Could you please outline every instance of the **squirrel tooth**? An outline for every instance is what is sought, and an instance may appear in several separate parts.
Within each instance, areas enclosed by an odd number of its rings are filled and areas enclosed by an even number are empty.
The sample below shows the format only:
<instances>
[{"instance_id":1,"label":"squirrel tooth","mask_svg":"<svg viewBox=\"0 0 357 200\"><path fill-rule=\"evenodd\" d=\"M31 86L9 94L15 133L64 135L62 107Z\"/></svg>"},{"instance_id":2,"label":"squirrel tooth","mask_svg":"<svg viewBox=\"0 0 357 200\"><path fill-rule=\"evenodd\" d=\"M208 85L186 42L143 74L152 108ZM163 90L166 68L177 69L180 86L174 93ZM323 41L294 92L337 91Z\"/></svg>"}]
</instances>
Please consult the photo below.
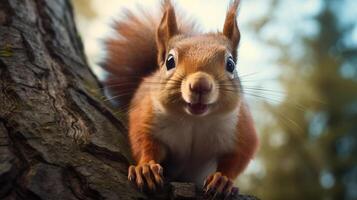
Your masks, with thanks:
<instances>
[{"instance_id":1,"label":"squirrel tooth","mask_svg":"<svg viewBox=\"0 0 357 200\"><path fill-rule=\"evenodd\" d=\"M129 133L129 138L131 149L135 164L130 166L128 179L137 184L142 189L143 183L150 183L150 188L157 188L152 183L163 183L163 179L173 181L193 181L200 185L205 181L204 190L211 188L222 188L221 184L225 184L234 179L245 169L257 150L258 140L251 114L242 93L240 82L236 73L237 49L240 39L240 32L238 28L236 16L239 1L234 1L229 7L222 32L214 33L200 33L193 22L189 20L184 20L183 14L176 12L173 4L169 0L165 0L160 13L162 17L158 20L149 14L157 12L143 12L138 15L129 10L125 10L125 16L117 21L113 28L120 37L110 38L106 41L107 56L102 66L110 73L104 84L109 88L109 93L117 95L111 98L128 113ZM235 189L227 192L235 193Z\"/></svg>"}]
</instances>

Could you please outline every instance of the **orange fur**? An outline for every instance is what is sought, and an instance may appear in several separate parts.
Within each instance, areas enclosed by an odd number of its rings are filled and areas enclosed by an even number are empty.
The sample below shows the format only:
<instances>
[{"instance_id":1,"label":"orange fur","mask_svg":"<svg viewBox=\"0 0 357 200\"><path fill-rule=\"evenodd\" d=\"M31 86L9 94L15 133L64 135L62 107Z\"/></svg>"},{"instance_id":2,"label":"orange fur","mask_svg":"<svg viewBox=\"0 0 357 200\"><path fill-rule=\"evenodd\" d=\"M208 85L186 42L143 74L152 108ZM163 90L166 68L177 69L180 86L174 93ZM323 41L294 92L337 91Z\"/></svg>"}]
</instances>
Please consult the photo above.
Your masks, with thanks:
<instances>
[{"instance_id":1,"label":"orange fur","mask_svg":"<svg viewBox=\"0 0 357 200\"><path fill-rule=\"evenodd\" d=\"M146 163L152 160L159 162L163 160L165 153L163 148L159 141L154 138L151 133L152 129L152 122L153 118L152 107L144 105L150 105L150 100L149 96L143 97L139 96L132 101L139 101L137 106L130 111L129 128L129 136L131 143L131 147L134 159L139 163L137 164Z\"/></svg>"},{"instance_id":2,"label":"orange fur","mask_svg":"<svg viewBox=\"0 0 357 200\"><path fill-rule=\"evenodd\" d=\"M251 116L242 95L240 82L238 78L232 78L225 68L228 58L233 57L237 61L237 48L240 39L240 35L236 20L236 12L238 5L238 1L234 1L228 11L222 33L196 34L193 23L185 22L180 17L176 17L175 10L168 0L162 6L163 18L159 20L146 14L141 18L126 10L124 19L116 23L116 30L121 37L107 40L108 56L105 63L105 67L113 76L107 80L107 85L118 84L114 91L126 93L117 100L122 105L130 102L129 119L129 137L133 156L137 164L141 165L153 161L160 164L165 161L178 159L179 155L185 155L191 159L190 150L195 157L197 152L202 152L206 151L207 155L201 155L203 162L209 161L207 154L217 159L217 170L227 177L234 179L243 171L253 156L258 145L258 141ZM188 111L189 106L198 102L207 105L208 109L203 116L196 116ZM200 80L211 87L208 93L198 94L192 91L191 85L197 85ZM216 138L207 143L201 141L206 137L200 133L200 125L208 130L216 127L217 132L208 134L207 138ZM168 71L165 62L169 54L174 57L176 67L174 71ZM173 127L177 126L184 131L197 130L188 136ZM177 145L174 142L181 140L188 143ZM216 120L220 120L220 124L212 127ZM209 149L205 149L207 144L213 144ZM178 157L167 157L176 153ZM225 119L232 120L228 122L224 124ZM237 119L230 117L239 115ZM191 147L192 143L198 147ZM187 126L193 127L187 130ZM164 131L169 129L169 133ZM185 174L181 175L186 178Z\"/></svg>"},{"instance_id":3,"label":"orange fur","mask_svg":"<svg viewBox=\"0 0 357 200\"><path fill-rule=\"evenodd\" d=\"M259 142L254 126L253 120L248 108L247 105L243 104L240 110L239 117L240 120L237 127L238 144L237 145L235 151L229 154L222 156L219 161L217 170L224 174L228 177L233 179L237 177L247 166L250 160L255 153L258 147Z\"/></svg>"},{"instance_id":4,"label":"orange fur","mask_svg":"<svg viewBox=\"0 0 357 200\"><path fill-rule=\"evenodd\" d=\"M117 35L106 40L105 44L107 52L107 55L104 61L101 65L109 74L105 82L111 95L117 96L116 101L121 107L126 108L128 107L130 101L143 78L148 76L157 70L159 66L157 61L158 47L156 40L157 27L160 21L158 20L160 16L170 5L168 1L164 1L161 11L157 12L158 16L150 14L142 9L140 9L140 15L126 9L123 10L121 19L115 22L113 28ZM197 30L195 23L182 17L180 17L177 23L179 32L183 34L194 34Z\"/></svg>"},{"instance_id":5,"label":"orange fur","mask_svg":"<svg viewBox=\"0 0 357 200\"><path fill-rule=\"evenodd\" d=\"M226 18L223 30L223 34L228 38L231 39L233 47L233 53L232 53L236 60L236 54L237 54L236 50L240 40L240 32L238 28L237 20L236 19L237 15L237 11L239 4L239 0L235 0L237 1L233 1L229 8L227 12Z\"/></svg>"}]
</instances>

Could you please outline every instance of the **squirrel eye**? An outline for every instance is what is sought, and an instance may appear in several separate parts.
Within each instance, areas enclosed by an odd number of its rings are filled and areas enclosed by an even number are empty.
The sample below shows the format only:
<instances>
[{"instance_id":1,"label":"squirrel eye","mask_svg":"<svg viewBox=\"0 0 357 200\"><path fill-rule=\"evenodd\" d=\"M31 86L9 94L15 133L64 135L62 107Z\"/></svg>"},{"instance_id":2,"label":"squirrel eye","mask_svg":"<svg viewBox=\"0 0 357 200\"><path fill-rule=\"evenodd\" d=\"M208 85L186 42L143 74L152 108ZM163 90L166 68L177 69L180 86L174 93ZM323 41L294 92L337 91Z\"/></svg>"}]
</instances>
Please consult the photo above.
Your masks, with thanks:
<instances>
[{"instance_id":1,"label":"squirrel eye","mask_svg":"<svg viewBox=\"0 0 357 200\"><path fill-rule=\"evenodd\" d=\"M235 69L235 63L232 57L230 57L227 59L226 66L226 70L231 73L233 73Z\"/></svg>"},{"instance_id":2,"label":"squirrel eye","mask_svg":"<svg viewBox=\"0 0 357 200\"><path fill-rule=\"evenodd\" d=\"M171 70L171 69L175 68L175 60L173 55L171 54L169 54L166 60L166 65L167 71Z\"/></svg>"}]
</instances>

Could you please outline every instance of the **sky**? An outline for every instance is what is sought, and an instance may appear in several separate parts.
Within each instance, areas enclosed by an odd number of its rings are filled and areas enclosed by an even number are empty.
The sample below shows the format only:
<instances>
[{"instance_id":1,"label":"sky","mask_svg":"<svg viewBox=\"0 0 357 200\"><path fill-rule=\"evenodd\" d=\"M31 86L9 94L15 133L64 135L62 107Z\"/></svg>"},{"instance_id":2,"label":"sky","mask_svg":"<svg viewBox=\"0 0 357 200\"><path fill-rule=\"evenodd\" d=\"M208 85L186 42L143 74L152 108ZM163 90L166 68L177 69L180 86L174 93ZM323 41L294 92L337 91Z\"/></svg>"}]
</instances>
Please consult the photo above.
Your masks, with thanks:
<instances>
[{"instance_id":1,"label":"sky","mask_svg":"<svg viewBox=\"0 0 357 200\"><path fill-rule=\"evenodd\" d=\"M106 0L104 4L102 0L92 0L91 3L98 15L97 17L89 21L83 18L77 17L78 25L84 41L86 51L90 64L96 73L101 76L101 69L96 65L105 55L102 44L103 39L113 35L110 25L114 19L117 19L120 15L121 9L126 8L135 9L135 6L139 4L143 7L149 10L154 10L158 8L158 0L147 0L143 1L133 0ZM259 9L255 4L248 1L246 1L241 4L238 20L241 25L242 38L240 46L239 59L238 64L240 74L247 74L260 71L274 56L274 52L267 53L264 48L255 42L254 39L244 34L244 30L248 21L252 20L256 17L263 15L268 8L265 3L258 5ZM175 0L177 6L198 21L205 31L212 31L221 30L223 26L226 10L230 1L224 0L198 0L194 1L188 0ZM271 75L274 77L273 70L269 69ZM252 15L252 10L254 10L254 15Z\"/></svg>"},{"instance_id":2,"label":"sky","mask_svg":"<svg viewBox=\"0 0 357 200\"><path fill-rule=\"evenodd\" d=\"M238 22L242 37L239 48L238 71L242 78L248 86L263 87L268 88L278 91L282 91L278 79L281 66L277 66L277 61L282 54L281 50L258 39L260 38L266 41L272 41L277 40L280 44L284 44L292 46L293 54L297 56L302 55L302 47L294 40L298 37L297 33L313 37L319 30L319 28L312 19L319 11L323 4L321 0L292 0L280 1L279 6L272 12L270 8L273 0L242 0L238 14ZM105 77L103 72L97 64L105 57L105 50L102 43L104 39L115 35L110 27L114 19L120 19L120 13L123 8L128 8L135 11L138 5L156 14L159 6L159 0L104 0L93 0L81 2L90 3L92 8L96 12L97 16L93 18L86 18L78 14L76 19L84 44L89 63L93 70L101 79ZM214 31L221 30L223 26L226 11L230 0L173 0L179 10L182 10L194 19L200 24L204 31ZM346 19L347 24L350 20L357 17L357 13L352 11L357 10L357 0L345 0L349 6L344 7L340 15L342 20ZM260 31L253 28L259 20L268 14L275 22L268 22ZM353 42L348 42L351 44L357 44L357 26L350 37ZM336 0L336 7L341 6ZM285 96L282 96L278 102L282 101Z\"/></svg>"}]
</instances>

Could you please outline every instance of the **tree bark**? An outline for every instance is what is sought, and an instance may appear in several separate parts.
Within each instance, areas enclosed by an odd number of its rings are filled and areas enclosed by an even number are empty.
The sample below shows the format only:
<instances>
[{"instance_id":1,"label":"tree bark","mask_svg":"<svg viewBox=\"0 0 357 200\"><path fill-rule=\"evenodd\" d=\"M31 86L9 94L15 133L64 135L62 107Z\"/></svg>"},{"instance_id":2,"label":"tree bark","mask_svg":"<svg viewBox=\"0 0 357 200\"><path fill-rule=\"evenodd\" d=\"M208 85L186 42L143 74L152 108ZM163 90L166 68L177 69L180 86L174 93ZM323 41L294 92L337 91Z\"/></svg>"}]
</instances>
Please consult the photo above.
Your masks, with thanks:
<instances>
[{"instance_id":1,"label":"tree bark","mask_svg":"<svg viewBox=\"0 0 357 200\"><path fill-rule=\"evenodd\" d=\"M185 184L169 184L163 192L155 197L146 195L138 191L127 182L127 169L130 162L130 156L125 127L100 100L102 94L100 90L101 85L89 68L83 52L83 47L74 23L71 3L67 0L0 0L0 199L153 199L186 198L197 199L201 198L200 191L193 186L188 188ZM236 199L255 199L248 196L241 196Z\"/></svg>"}]
</instances>

